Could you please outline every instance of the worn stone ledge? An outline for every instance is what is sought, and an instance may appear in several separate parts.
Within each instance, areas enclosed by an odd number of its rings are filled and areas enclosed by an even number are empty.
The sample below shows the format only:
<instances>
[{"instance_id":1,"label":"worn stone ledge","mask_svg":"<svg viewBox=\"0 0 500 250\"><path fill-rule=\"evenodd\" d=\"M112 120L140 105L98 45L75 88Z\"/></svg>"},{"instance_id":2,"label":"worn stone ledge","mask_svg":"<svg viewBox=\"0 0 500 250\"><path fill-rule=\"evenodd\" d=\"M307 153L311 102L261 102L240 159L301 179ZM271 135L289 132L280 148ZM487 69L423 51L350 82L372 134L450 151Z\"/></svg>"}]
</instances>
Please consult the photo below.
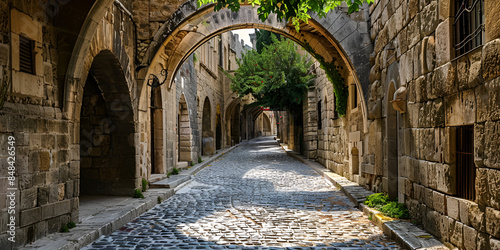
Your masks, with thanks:
<instances>
[{"instance_id":1,"label":"worn stone ledge","mask_svg":"<svg viewBox=\"0 0 500 250\"><path fill-rule=\"evenodd\" d=\"M386 235L397 242L406 249L417 250L423 249L442 250L450 250L445 245L429 233L419 228L415 225L409 222L395 219L385 216L380 212L364 205L367 196L374 193L351 181L346 178L332 172L320 164L310 160L283 146L283 148L288 155L304 163L314 169L347 195L356 205L360 209L370 218L372 222L383 230Z\"/></svg>"},{"instance_id":2,"label":"worn stone ledge","mask_svg":"<svg viewBox=\"0 0 500 250\"><path fill-rule=\"evenodd\" d=\"M43 249L66 250L79 249L91 243L104 235L108 235L153 207L158 204L158 197L164 200L174 195L174 189L150 189L144 193L145 199L136 199L130 198L130 204L126 206L111 207L92 216L92 217L84 219L81 223L78 223L76 228L71 229L69 233L54 233L18 249L31 249L38 248Z\"/></svg>"}]
</instances>

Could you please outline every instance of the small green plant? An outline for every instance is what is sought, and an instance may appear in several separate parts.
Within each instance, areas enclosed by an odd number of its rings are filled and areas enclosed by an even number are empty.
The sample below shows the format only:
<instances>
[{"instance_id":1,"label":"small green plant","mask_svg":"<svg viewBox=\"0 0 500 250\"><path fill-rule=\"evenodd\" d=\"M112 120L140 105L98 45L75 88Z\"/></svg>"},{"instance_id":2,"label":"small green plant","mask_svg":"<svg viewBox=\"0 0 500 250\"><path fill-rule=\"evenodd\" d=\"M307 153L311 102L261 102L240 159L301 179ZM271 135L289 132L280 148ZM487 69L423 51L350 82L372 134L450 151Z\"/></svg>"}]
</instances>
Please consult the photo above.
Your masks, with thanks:
<instances>
[{"instance_id":1,"label":"small green plant","mask_svg":"<svg viewBox=\"0 0 500 250\"><path fill-rule=\"evenodd\" d=\"M386 195L382 193L375 193L377 194L373 194L367 197L367 200L363 203L366 205L373 208L379 209L383 206L388 203L389 199L390 198Z\"/></svg>"},{"instance_id":2,"label":"small green plant","mask_svg":"<svg viewBox=\"0 0 500 250\"><path fill-rule=\"evenodd\" d=\"M133 198L144 198L144 194L143 196L141 189L135 189L134 193Z\"/></svg>"},{"instance_id":3,"label":"small green plant","mask_svg":"<svg viewBox=\"0 0 500 250\"><path fill-rule=\"evenodd\" d=\"M142 178L142 192L145 192L148 188L148 181L146 179Z\"/></svg>"},{"instance_id":4,"label":"small green plant","mask_svg":"<svg viewBox=\"0 0 500 250\"><path fill-rule=\"evenodd\" d=\"M403 219L409 219L409 213L407 208L405 204L403 203L399 203L395 201L392 201L387 204L381 207L380 210L383 213L387 216L394 218Z\"/></svg>"},{"instance_id":5,"label":"small green plant","mask_svg":"<svg viewBox=\"0 0 500 250\"><path fill-rule=\"evenodd\" d=\"M162 199L159 195L157 198L157 200L158 204L162 203Z\"/></svg>"},{"instance_id":6,"label":"small green plant","mask_svg":"<svg viewBox=\"0 0 500 250\"><path fill-rule=\"evenodd\" d=\"M69 229L67 225L62 225L60 229L60 232L64 233L69 232Z\"/></svg>"},{"instance_id":7,"label":"small green plant","mask_svg":"<svg viewBox=\"0 0 500 250\"><path fill-rule=\"evenodd\" d=\"M368 218L370 220L372 220L372 214L371 212Z\"/></svg>"},{"instance_id":8,"label":"small green plant","mask_svg":"<svg viewBox=\"0 0 500 250\"><path fill-rule=\"evenodd\" d=\"M69 229L71 229L76 227L76 223L72 222L71 222L67 223L68 230Z\"/></svg>"},{"instance_id":9,"label":"small green plant","mask_svg":"<svg viewBox=\"0 0 500 250\"><path fill-rule=\"evenodd\" d=\"M201 156L200 155L198 158L198 163L204 162L203 161Z\"/></svg>"},{"instance_id":10,"label":"small green plant","mask_svg":"<svg viewBox=\"0 0 500 250\"><path fill-rule=\"evenodd\" d=\"M194 166L194 161L191 161L190 164L192 166Z\"/></svg>"},{"instance_id":11,"label":"small green plant","mask_svg":"<svg viewBox=\"0 0 500 250\"><path fill-rule=\"evenodd\" d=\"M174 175L178 175L180 171L179 169L175 168L173 168L172 173Z\"/></svg>"}]
</instances>

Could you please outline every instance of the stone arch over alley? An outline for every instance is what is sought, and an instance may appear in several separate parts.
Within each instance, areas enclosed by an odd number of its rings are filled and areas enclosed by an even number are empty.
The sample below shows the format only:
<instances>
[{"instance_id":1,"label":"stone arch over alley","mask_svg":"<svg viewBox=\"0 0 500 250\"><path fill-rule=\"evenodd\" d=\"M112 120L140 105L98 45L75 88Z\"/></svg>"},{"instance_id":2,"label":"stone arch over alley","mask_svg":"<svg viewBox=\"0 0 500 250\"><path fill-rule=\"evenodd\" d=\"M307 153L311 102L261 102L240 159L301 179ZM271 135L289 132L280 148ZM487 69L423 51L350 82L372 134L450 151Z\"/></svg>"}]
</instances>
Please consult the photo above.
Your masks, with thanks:
<instances>
[{"instance_id":1,"label":"stone arch over alley","mask_svg":"<svg viewBox=\"0 0 500 250\"><path fill-rule=\"evenodd\" d=\"M313 17L308 24L302 24L300 32L296 32L294 27L290 24L279 22L272 16L265 22L261 22L257 16L256 9L248 5L242 5L239 12L233 13L228 10L222 10L218 12L213 12L213 5L208 5L197 10L195 1L184 2L175 13L158 29L144 55L141 63L154 66L157 60L166 60L168 74L167 81L171 85L179 68L192 52L208 40L222 33L236 29L255 28L269 30L282 35L294 41L301 46L309 45L328 62L335 60L343 70L344 79L350 76L360 95L361 101L362 116L366 124L367 115L365 98L368 92L368 76L370 72L369 54L373 50L367 28L367 21L360 15L352 18L342 12L336 11L329 12L326 18ZM363 129L367 132L367 125ZM342 29L338 28L348 25Z\"/></svg>"}]
</instances>

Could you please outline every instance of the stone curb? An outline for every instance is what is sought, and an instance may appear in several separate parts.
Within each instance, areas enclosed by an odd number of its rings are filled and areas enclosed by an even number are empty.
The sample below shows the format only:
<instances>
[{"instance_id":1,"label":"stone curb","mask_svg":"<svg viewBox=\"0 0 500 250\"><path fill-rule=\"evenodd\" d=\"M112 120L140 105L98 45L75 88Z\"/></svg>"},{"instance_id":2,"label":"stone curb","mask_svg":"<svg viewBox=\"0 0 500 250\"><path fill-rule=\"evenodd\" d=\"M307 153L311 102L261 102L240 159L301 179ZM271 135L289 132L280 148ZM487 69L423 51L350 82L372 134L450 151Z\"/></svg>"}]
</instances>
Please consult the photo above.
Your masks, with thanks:
<instances>
[{"instance_id":1,"label":"stone curb","mask_svg":"<svg viewBox=\"0 0 500 250\"><path fill-rule=\"evenodd\" d=\"M151 189L144 193L145 198L141 199L132 199L132 203L122 209L111 208L97 215L99 221L103 218L112 218L102 224L93 223L91 218L90 220L77 224L77 228L71 229L69 233L54 233L49 235L19 249L41 249L66 250L79 249L93 242L103 235L108 235L120 228L127 223L133 220L158 204L158 197L164 200L172 196L175 192L171 189Z\"/></svg>"},{"instance_id":2,"label":"stone curb","mask_svg":"<svg viewBox=\"0 0 500 250\"><path fill-rule=\"evenodd\" d=\"M364 205L367 196L374 193L365 189L357 183L349 181L348 179L332 172L320 164L304 157L291 150L286 148L282 144L282 147L288 155L302 162L315 170L348 196L356 205L360 209L370 218L373 223L383 230L386 235L397 242L406 249L417 250L425 249L440 250L450 250L445 245L429 233L421 229L409 222L395 219L384 216L381 212Z\"/></svg>"}]
</instances>

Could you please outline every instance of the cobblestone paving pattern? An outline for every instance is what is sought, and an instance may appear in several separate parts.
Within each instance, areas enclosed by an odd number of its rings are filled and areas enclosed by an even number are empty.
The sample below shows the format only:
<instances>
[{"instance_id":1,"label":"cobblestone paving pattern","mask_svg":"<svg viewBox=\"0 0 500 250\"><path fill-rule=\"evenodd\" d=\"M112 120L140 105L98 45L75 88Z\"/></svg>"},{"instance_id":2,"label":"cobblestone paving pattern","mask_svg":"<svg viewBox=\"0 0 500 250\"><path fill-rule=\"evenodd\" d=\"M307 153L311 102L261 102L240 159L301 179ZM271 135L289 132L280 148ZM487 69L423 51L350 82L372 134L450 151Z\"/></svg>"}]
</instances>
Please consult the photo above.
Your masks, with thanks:
<instances>
[{"instance_id":1,"label":"cobblestone paving pattern","mask_svg":"<svg viewBox=\"0 0 500 250\"><path fill-rule=\"evenodd\" d=\"M226 154L197 174L192 182L180 190L172 197L108 236L104 236L84 249L399 249L398 245L386 237L381 230L370 222L354 205L346 196L308 166L288 156L270 136L251 141Z\"/></svg>"}]
</instances>

